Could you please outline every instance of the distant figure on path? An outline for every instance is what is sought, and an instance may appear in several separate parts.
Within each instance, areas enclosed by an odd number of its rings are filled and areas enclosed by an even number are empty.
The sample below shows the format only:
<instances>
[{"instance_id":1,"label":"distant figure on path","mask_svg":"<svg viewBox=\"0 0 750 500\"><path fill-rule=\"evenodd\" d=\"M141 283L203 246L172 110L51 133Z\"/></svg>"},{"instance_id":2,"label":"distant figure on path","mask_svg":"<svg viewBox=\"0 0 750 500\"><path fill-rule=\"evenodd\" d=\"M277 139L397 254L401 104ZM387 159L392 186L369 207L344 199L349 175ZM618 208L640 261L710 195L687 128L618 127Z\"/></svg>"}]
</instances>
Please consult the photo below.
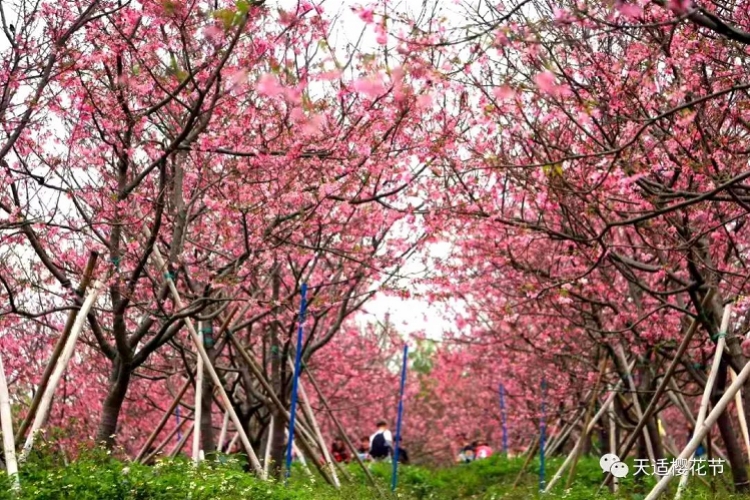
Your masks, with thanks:
<instances>
[{"instance_id":1,"label":"distant figure on path","mask_svg":"<svg viewBox=\"0 0 750 500\"><path fill-rule=\"evenodd\" d=\"M360 460L365 461L369 459L370 440L368 436L363 436L360 440L360 445L357 450Z\"/></svg>"},{"instance_id":2,"label":"distant figure on path","mask_svg":"<svg viewBox=\"0 0 750 500\"><path fill-rule=\"evenodd\" d=\"M350 456L345 443L342 438L335 438L332 443L331 451L333 460L337 462L349 462Z\"/></svg>"},{"instance_id":3,"label":"distant figure on path","mask_svg":"<svg viewBox=\"0 0 750 500\"><path fill-rule=\"evenodd\" d=\"M484 459L490 457L493 453L492 449L488 446L487 442L483 440L477 441L477 445L474 451L475 457L477 459Z\"/></svg>"},{"instance_id":4,"label":"distant figure on path","mask_svg":"<svg viewBox=\"0 0 750 500\"><path fill-rule=\"evenodd\" d=\"M474 458L474 450L471 444L467 444L467 438L465 434L461 434L457 436L456 443L459 451L456 458L456 462L461 463L466 463L471 462Z\"/></svg>"},{"instance_id":5,"label":"distant figure on path","mask_svg":"<svg viewBox=\"0 0 750 500\"><path fill-rule=\"evenodd\" d=\"M387 459L392 455L393 447L393 438L386 421L382 420L377 423L377 431L369 438L369 454L372 459L378 461Z\"/></svg>"},{"instance_id":6,"label":"distant figure on path","mask_svg":"<svg viewBox=\"0 0 750 500\"><path fill-rule=\"evenodd\" d=\"M405 465L409 465L409 458L407 450L399 446L398 449L398 462L401 464Z\"/></svg>"}]
</instances>

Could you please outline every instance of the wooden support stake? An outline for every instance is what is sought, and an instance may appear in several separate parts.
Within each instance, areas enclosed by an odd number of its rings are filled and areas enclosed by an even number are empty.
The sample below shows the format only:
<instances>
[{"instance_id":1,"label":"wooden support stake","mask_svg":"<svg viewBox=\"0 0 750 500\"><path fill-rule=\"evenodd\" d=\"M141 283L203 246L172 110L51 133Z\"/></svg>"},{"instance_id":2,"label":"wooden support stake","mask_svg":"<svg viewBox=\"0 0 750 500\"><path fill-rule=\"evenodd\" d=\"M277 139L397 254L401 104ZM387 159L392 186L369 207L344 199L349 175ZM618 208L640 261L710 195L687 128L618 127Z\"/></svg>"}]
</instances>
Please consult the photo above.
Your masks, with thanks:
<instances>
[{"instance_id":1,"label":"wooden support stake","mask_svg":"<svg viewBox=\"0 0 750 500\"><path fill-rule=\"evenodd\" d=\"M312 429L314 438L317 438L318 445L321 451L327 467L329 468L335 489L340 489L340 482L336 473L335 465L334 465L329 452L319 428L317 421L308 400L301 378L298 381L298 388L302 410ZM291 372L294 373L294 364L288 359Z\"/></svg>"},{"instance_id":2,"label":"wooden support stake","mask_svg":"<svg viewBox=\"0 0 750 500\"><path fill-rule=\"evenodd\" d=\"M158 455L178 432L187 421L187 417L190 417L190 414L186 416L186 418L181 420L175 427L156 448L156 449L141 460L141 463L148 463Z\"/></svg>"},{"instance_id":3,"label":"wooden support stake","mask_svg":"<svg viewBox=\"0 0 750 500\"><path fill-rule=\"evenodd\" d=\"M220 399L234 424L254 469L261 479L265 481L266 477L249 440L235 411L219 377L208 356L190 318L185 318L184 321L190 336L203 363L219 393ZM158 268L163 272L168 287L173 297L174 303L177 309L183 309L184 305L171 275L170 270L163 258L158 248L154 246L152 256ZM144 224L142 231L147 238L151 237L151 231Z\"/></svg>"},{"instance_id":4,"label":"wooden support stake","mask_svg":"<svg viewBox=\"0 0 750 500\"><path fill-rule=\"evenodd\" d=\"M583 411L578 409L572 420L563 426L561 433L551 439L551 443L546 453L550 456L554 455L567 439L583 416Z\"/></svg>"},{"instance_id":5,"label":"wooden support stake","mask_svg":"<svg viewBox=\"0 0 750 500\"><path fill-rule=\"evenodd\" d=\"M742 400L742 391L739 391L735 397L735 405L737 410L740 426L744 440L748 458L750 459L750 435L748 432L748 427L743 405ZM736 374L733 369L730 368L730 375L733 383L736 378Z\"/></svg>"},{"instance_id":6,"label":"wooden support stake","mask_svg":"<svg viewBox=\"0 0 750 500\"><path fill-rule=\"evenodd\" d=\"M20 484L18 472L18 466L16 458L16 452L15 441L13 432L12 415L9 392L4 367L2 361L2 356L0 356L0 426L3 436L3 442L4 456L6 464L7 473L11 480L12 488L17 491L20 491Z\"/></svg>"},{"instance_id":7,"label":"wooden support stake","mask_svg":"<svg viewBox=\"0 0 750 500\"><path fill-rule=\"evenodd\" d=\"M667 395L673 403L681 412L691 426L695 426L696 421L694 416L687 408L687 406L679 391L679 388L673 378L670 381L670 391L667 391Z\"/></svg>"},{"instance_id":8,"label":"wooden support stake","mask_svg":"<svg viewBox=\"0 0 750 500\"><path fill-rule=\"evenodd\" d=\"M614 406L610 405L607 407L609 430L609 453L613 454L617 454L616 426ZM612 493L617 493L619 484L618 478L614 477L612 484Z\"/></svg>"},{"instance_id":9,"label":"wooden support stake","mask_svg":"<svg viewBox=\"0 0 750 500\"><path fill-rule=\"evenodd\" d=\"M190 319L185 317L185 324L198 353L204 364L204 368L208 371L213 383L219 392L220 398L225 407L225 411L229 412L233 423L235 426L253 467L256 472L262 479L266 479L266 477L256 455L248 438L225 390L220 380ZM168 286L172 295L177 309L183 309L184 307L179 294L173 281L168 273L166 276ZM166 270L167 268L159 251L158 248L154 248L152 255L161 269Z\"/></svg>"},{"instance_id":10,"label":"wooden support stake","mask_svg":"<svg viewBox=\"0 0 750 500\"><path fill-rule=\"evenodd\" d=\"M284 406L267 380L261 369L253 358L247 352L237 339L232 334L228 337L263 388L270 400L272 406L276 407L283 418L288 422L290 418L290 413ZM299 441L304 451L312 456L315 456L314 447L315 440L311 438L310 431L298 421L294 432L301 438ZM320 473L329 484L333 485L333 480L327 472L317 460L313 462Z\"/></svg>"},{"instance_id":11,"label":"wooden support stake","mask_svg":"<svg viewBox=\"0 0 750 500\"><path fill-rule=\"evenodd\" d=\"M298 382L298 388L301 399L303 412L308 420L321 449L325 461L330 471L336 489L340 489L340 482L337 474L336 469L328 448L323 437L314 414L307 398L301 378Z\"/></svg>"},{"instance_id":12,"label":"wooden support stake","mask_svg":"<svg viewBox=\"0 0 750 500\"><path fill-rule=\"evenodd\" d=\"M270 465L271 455L271 448L273 439L273 432L274 418L271 414L268 430L268 434L264 456L264 461L263 465L267 475L268 474Z\"/></svg>"},{"instance_id":13,"label":"wooden support stake","mask_svg":"<svg viewBox=\"0 0 750 500\"><path fill-rule=\"evenodd\" d=\"M186 443L191 434L195 430L196 426L196 421L194 420L182 438L175 447L170 454L170 458L176 457L180 452Z\"/></svg>"},{"instance_id":14,"label":"wooden support stake","mask_svg":"<svg viewBox=\"0 0 750 500\"><path fill-rule=\"evenodd\" d=\"M228 429L229 415L227 412L224 412L223 422L218 441L217 451L222 453L224 443Z\"/></svg>"},{"instance_id":15,"label":"wooden support stake","mask_svg":"<svg viewBox=\"0 0 750 500\"><path fill-rule=\"evenodd\" d=\"M234 437L233 438L230 442L227 448L227 452L231 452L230 451L235 445L239 438L239 433L235 433Z\"/></svg>"},{"instance_id":16,"label":"wooden support stake","mask_svg":"<svg viewBox=\"0 0 750 500\"><path fill-rule=\"evenodd\" d=\"M198 465L201 459L201 431L202 407L204 366L202 356L197 356L194 400L195 412L194 410L196 426L193 432L192 453L193 464ZM198 336L202 346L204 342L202 330L202 324L198 321Z\"/></svg>"},{"instance_id":17,"label":"wooden support stake","mask_svg":"<svg viewBox=\"0 0 750 500\"><path fill-rule=\"evenodd\" d=\"M535 455L539 445L540 436L535 436L527 451L526 455L526 459L513 484L511 487L512 492L517 486L531 461Z\"/></svg>"},{"instance_id":18,"label":"wooden support stake","mask_svg":"<svg viewBox=\"0 0 750 500\"><path fill-rule=\"evenodd\" d=\"M750 361L743 368L735 380L726 391L722 397L716 404L713 409L702 423L688 444L679 456L678 459L686 460L693 456L695 451L703 440L710 429L715 423L739 390L750 376ZM645 500L655 500L667 487L673 476L671 473L663 476Z\"/></svg>"},{"instance_id":19,"label":"wooden support stake","mask_svg":"<svg viewBox=\"0 0 750 500\"><path fill-rule=\"evenodd\" d=\"M15 436L15 442L19 443L23 441L25 434L35 417L49 381L66 344L78 314L78 309L76 308L69 313L66 323L49 360L46 366L39 385L26 415L18 429ZM75 292L77 297L77 302L81 300L85 293L92 279L98 256L97 252L91 251L87 262L81 282Z\"/></svg>"},{"instance_id":20,"label":"wooden support stake","mask_svg":"<svg viewBox=\"0 0 750 500\"><path fill-rule=\"evenodd\" d=\"M92 307L98 295L100 286L99 281L94 283L76 318L69 337L63 350L59 358L42 397L25 444L19 459L20 462L24 462L32 448L37 433L47 418L53 395L60 381L75 348L75 344L80 333L87 318L88 313Z\"/></svg>"},{"instance_id":21,"label":"wooden support stake","mask_svg":"<svg viewBox=\"0 0 750 500\"><path fill-rule=\"evenodd\" d=\"M293 441L292 445L294 453L297 457L301 464L305 473L308 477L312 477L312 474L308 466L306 458L297 445ZM288 428L285 433L286 439L289 440L289 433ZM316 461L314 456L311 456L311 458L315 463Z\"/></svg>"},{"instance_id":22,"label":"wooden support stake","mask_svg":"<svg viewBox=\"0 0 750 500\"><path fill-rule=\"evenodd\" d=\"M645 441L649 458L654 463L656 463L656 459L648 430L645 426L647 419L645 418L639 401L638 394L632 374L632 370L627 365L625 355L622 344L618 344L615 350L616 354L626 368L626 379L632 395L633 407L639 422L644 424L640 426L643 437ZM633 437L637 437L639 431L637 430L633 433ZM618 456L626 456L622 451Z\"/></svg>"},{"instance_id":23,"label":"wooden support stake","mask_svg":"<svg viewBox=\"0 0 750 500\"><path fill-rule=\"evenodd\" d=\"M579 408L571 421L563 425L562 426L560 432L556 434L556 428L552 431L548 433L549 439L549 445L545 444L545 456L552 456L565 441L578 424L578 422L585 416L585 408ZM585 401L589 399L593 391L589 389L581 399Z\"/></svg>"},{"instance_id":24,"label":"wooden support stake","mask_svg":"<svg viewBox=\"0 0 750 500\"><path fill-rule=\"evenodd\" d=\"M188 379L173 400L157 426L151 434L137 456L134 459L135 462L140 462L148 451L148 449L156 439L172 415L176 407L178 406L181 399L187 391L191 384L191 377L195 375L195 371L193 374L188 376ZM232 309L223 322L216 337L219 340L217 344L216 351L221 352L227 341L226 337L222 337L227 328L239 309L236 307ZM225 412L225 422L228 417Z\"/></svg>"},{"instance_id":25,"label":"wooden support stake","mask_svg":"<svg viewBox=\"0 0 750 500\"><path fill-rule=\"evenodd\" d=\"M691 426L695 429L696 423L695 417L689 410L687 404L679 390L679 388L674 381L672 378L671 382L673 386L671 391L666 392L671 398L673 402L681 411ZM713 443L712 443L710 448L713 454L728 462L726 455Z\"/></svg>"},{"instance_id":26,"label":"wooden support stake","mask_svg":"<svg viewBox=\"0 0 750 500\"><path fill-rule=\"evenodd\" d=\"M726 341L726 334L728 330L731 313L731 305L727 305L724 309L719 335L710 372L702 397L699 409L694 436L698 434L706 416L711 394L717 377ZM688 474L682 474L675 498L677 500L682 497L682 493L688 482Z\"/></svg>"},{"instance_id":27,"label":"wooden support stake","mask_svg":"<svg viewBox=\"0 0 750 500\"><path fill-rule=\"evenodd\" d=\"M594 387L584 423L580 439L573 451L573 458L565 488L566 490L570 488L575 474L577 464L584 446L589 435L597 423L592 421L594 407L598 397L599 388L607 366L608 360L606 356L602 361L600 371Z\"/></svg>"}]
</instances>

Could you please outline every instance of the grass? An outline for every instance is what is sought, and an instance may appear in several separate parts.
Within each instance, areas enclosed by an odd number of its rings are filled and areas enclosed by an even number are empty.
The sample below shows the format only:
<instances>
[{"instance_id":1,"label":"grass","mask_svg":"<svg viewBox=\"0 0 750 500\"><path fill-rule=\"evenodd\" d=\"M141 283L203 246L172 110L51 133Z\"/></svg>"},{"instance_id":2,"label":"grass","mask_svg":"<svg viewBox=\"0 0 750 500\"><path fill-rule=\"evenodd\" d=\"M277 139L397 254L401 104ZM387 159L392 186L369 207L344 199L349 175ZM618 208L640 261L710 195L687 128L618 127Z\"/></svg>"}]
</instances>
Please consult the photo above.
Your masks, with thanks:
<instances>
[{"instance_id":1,"label":"grass","mask_svg":"<svg viewBox=\"0 0 750 500\"><path fill-rule=\"evenodd\" d=\"M582 457L577 467L575 477L569 489L565 488L567 473L563 475L548 494L539 494L539 460L533 460L521 478L516 488L512 487L522 468L524 460L520 458L508 459L501 456L494 456L486 460L440 469L425 469L417 467L404 467L399 474L399 485L406 498L418 500L439 500L470 499L497 500L501 499L514 500L537 498L579 500L603 499L608 500L634 500L643 499L656 483L656 476L649 476L637 479L631 476L621 479L618 494L611 494L606 487L599 493L599 487L604 477L597 457ZM748 495L734 495L730 493L731 483L731 473L726 466L723 474L714 476L708 475L704 477L708 485L694 477L682 498L688 500L714 499L721 500L748 498ZM547 460L546 478L549 482L564 459L556 457ZM664 498L673 498L679 479L675 477L670 484L670 489ZM381 477L390 477L388 471L377 471ZM629 464L631 472L635 470L632 459Z\"/></svg>"},{"instance_id":2,"label":"grass","mask_svg":"<svg viewBox=\"0 0 750 500\"><path fill-rule=\"evenodd\" d=\"M85 451L71 464L65 465L60 457L51 453L33 456L21 469L21 492L14 496L7 476L0 474L0 500L10 499L63 500L225 500L245 498L256 500L293 500L300 499L341 500L373 500L382 498L375 488L368 486L364 473L351 463L348 467L354 481L346 482L338 492L316 476L311 480L299 469L295 469L287 486L277 481L261 481L243 471L243 465L238 457L225 457L224 463L206 461L196 468L186 459L162 460L152 467L124 462L103 451ZM577 500L606 499L610 500L643 499L656 481L653 476L637 480L632 477L622 479L620 491L615 495L606 490L597 493L603 477L597 457L583 457L579 463L574 481L569 489L565 489L566 474L549 494L540 495L538 479L539 462L533 460L515 488L511 488L523 465L523 459L496 456L478 462L437 469L403 465L399 470L399 486L394 495L390 495L391 465L387 464L371 464L371 470L387 495L402 500L497 500L502 499L515 500L539 498ZM729 500L749 497L729 494L730 472L726 467L723 475L705 476L708 484L693 479L683 498L687 500ZM547 461L547 480L551 478L561 463L562 458L553 458ZM672 498L677 481L675 477L670 492L663 498Z\"/></svg>"}]
</instances>

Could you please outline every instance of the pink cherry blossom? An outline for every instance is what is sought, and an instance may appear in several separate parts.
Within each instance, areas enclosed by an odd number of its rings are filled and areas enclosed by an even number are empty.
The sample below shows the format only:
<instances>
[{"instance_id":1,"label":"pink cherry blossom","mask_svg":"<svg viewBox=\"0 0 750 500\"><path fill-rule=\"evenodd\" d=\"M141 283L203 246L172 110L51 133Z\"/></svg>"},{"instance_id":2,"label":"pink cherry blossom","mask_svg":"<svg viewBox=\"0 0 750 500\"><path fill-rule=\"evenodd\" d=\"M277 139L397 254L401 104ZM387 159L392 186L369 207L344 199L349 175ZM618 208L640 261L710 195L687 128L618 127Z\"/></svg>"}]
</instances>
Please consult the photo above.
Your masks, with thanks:
<instances>
[{"instance_id":1,"label":"pink cherry blossom","mask_svg":"<svg viewBox=\"0 0 750 500\"><path fill-rule=\"evenodd\" d=\"M384 84L380 78L376 76L371 76L373 77L362 78L355 81L352 84L353 89L357 92L365 95L370 98L375 98L381 95L385 92Z\"/></svg>"},{"instance_id":2,"label":"pink cherry blossom","mask_svg":"<svg viewBox=\"0 0 750 500\"><path fill-rule=\"evenodd\" d=\"M261 76L256 86L256 89L259 94L269 97L275 97L284 94L285 88L281 86L278 80L274 75L266 73Z\"/></svg>"},{"instance_id":3,"label":"pink cherry blossom","mask_svg":"<svg viewBox=\"0 0 750 500\"><path fill-rule=\"evenodd\" d=\"M514 97L515 93L512 88L506 85L502 85L504 86L495 87L492 92L496 99L503 100L510 99Z\"/></svg>"},{"instance_id":4,"label":"pink cherry blossom","mask_svg":"<svg viewBox=\"0 0 750 500\"><path fill-rule=\"evenodd\" d=\"M541 91L549 94L553 94L557 91L557 87L555 81L556 77L552 72L548 71L542 71L544 72L537 73L534 78L534 82Z\"/></svg>"},{"instance_id":5,"label":"pink cherry blossom","mask_svg":"<svg viewBox=\"0 0 750 500\"><path fill-rule=\"evenodd\" d=\"M616 6L617 11L624 17L629 20L635 20L640 17L643 11L641 7L637 5L632 3L618 2Z\"/></svg>"},{"instance_id":6,"label":"pink cherry blossom","mask_svg":"<svg viewBox=\"0 0 750 500\"><path fill-rule=\"evenodd\" d=\"M358 15L361 20L369 24L374 22L374 12L372 8L363 8L358 11Z\"/></svg>"}]
</instances>

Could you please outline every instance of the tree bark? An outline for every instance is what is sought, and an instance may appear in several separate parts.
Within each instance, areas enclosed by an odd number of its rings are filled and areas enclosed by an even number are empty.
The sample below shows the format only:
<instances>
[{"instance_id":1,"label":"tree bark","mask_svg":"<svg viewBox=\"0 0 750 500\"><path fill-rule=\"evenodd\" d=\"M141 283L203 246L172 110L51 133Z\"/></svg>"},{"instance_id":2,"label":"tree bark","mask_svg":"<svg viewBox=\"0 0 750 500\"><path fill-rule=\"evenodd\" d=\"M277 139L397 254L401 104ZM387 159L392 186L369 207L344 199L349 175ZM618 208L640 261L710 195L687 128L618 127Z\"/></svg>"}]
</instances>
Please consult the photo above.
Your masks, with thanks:
<instances>
[{"instance_id":1,"label":"tree bark","mask_svg":"<svg viewBox=\"0 0 750 500\"><path fill-rule=\"evenodd\" d=\"M269 328L270 338L271 384L274 391L283 403L285 400L285 391L284 376L285 358L279 338L279 323L274 319ZM283 470L286 447L285 426L285 420L279 409L273 407L273 419L271 453L271 471L275 477L281 478ZM272 297L274 301L278 300L280 285L280 279L278 270L275 266L272 281Z\"/></svg>"},{"instance_id":2,"label":"tree bark","mask_svg":"<svg viewBox=\"0 0 750 500\"><path fill-rule=\"evenodd\" d=\"M119 359L115 362L110 379L110 384L107 395L104 401L101 417L96 438L97 443L103 443L106 448L110 449L114 446L119 416L128 388L132 373L130 367L124 365Z\"/></svg>"},{"instance_id":3,"label":"tree bark","mask_svg":"<svg viewBox=\"0 0 750 500\"><path fill-rule=\"evenodd\" d=\"M213 398L214 384L210 377L203 377L202 391L200 432L201 436L201 448L204 452L207 455L216 451L216 441L212 418L213 406ZM213 334L213 325L210 320L203 323L204 329L203 333L204 341L204 346L211 362L215 367L216 353Z\"/></svg>"}]
</instances>

